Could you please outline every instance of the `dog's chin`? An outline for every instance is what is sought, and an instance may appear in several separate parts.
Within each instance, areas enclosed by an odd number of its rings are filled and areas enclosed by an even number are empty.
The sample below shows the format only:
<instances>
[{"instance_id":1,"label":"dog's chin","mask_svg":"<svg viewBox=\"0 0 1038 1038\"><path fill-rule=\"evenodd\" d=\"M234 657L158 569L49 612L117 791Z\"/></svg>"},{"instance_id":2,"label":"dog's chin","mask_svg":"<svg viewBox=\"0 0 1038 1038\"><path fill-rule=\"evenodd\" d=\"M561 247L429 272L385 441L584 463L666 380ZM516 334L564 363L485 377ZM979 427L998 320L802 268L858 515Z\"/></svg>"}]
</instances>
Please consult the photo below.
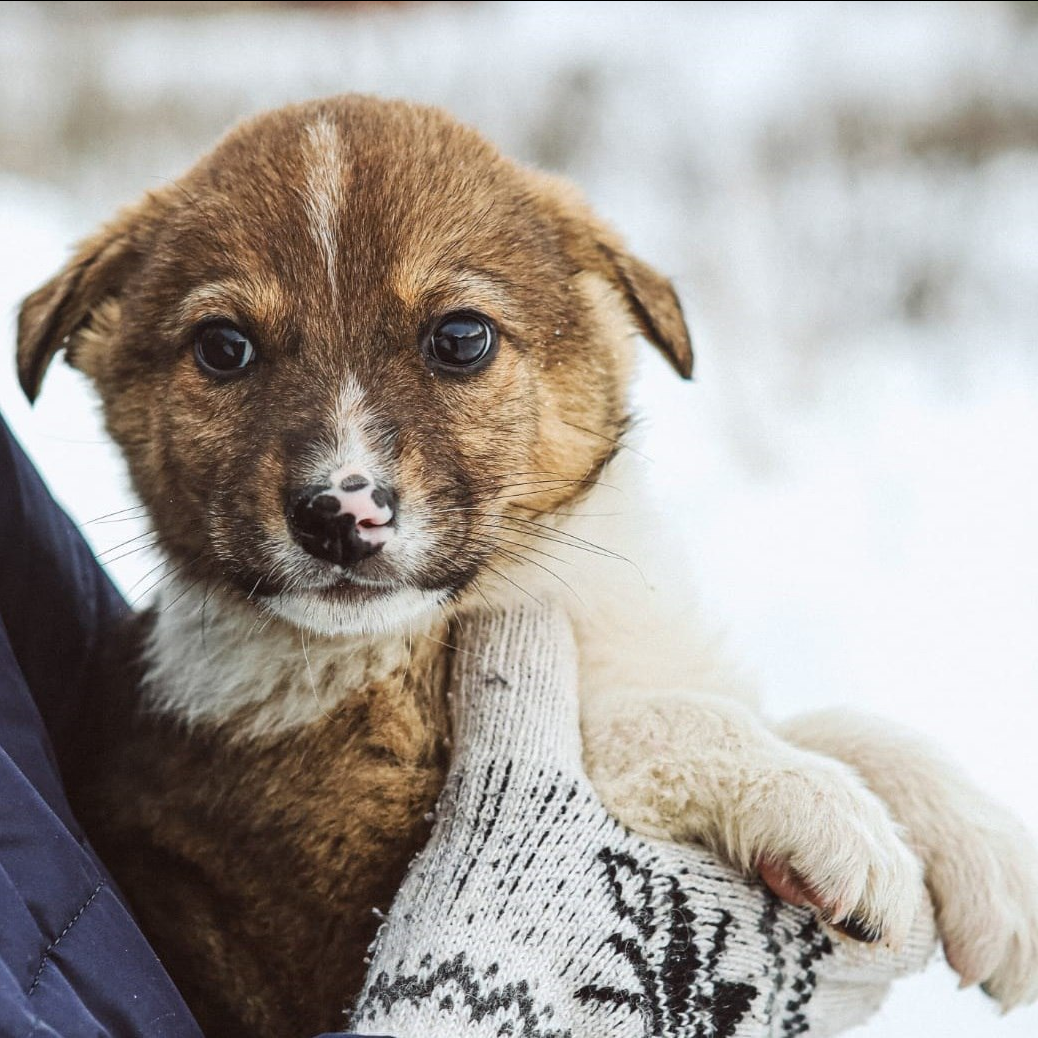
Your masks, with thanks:
<instances>
[{"instance_id":1,"label":"dog's chin","mask_svg":"<svg viewBox=\"0 0 1038 1038\"><path fill-rule=\"evenodd\" d=\"M325 636L387 634L407 631L431 621L449 598L448 590L427 590L408 587L370 587L354 586L344 592L337 587L275 594L260 600L264 609L306 631Z\"/></svg>"}]
</instances>

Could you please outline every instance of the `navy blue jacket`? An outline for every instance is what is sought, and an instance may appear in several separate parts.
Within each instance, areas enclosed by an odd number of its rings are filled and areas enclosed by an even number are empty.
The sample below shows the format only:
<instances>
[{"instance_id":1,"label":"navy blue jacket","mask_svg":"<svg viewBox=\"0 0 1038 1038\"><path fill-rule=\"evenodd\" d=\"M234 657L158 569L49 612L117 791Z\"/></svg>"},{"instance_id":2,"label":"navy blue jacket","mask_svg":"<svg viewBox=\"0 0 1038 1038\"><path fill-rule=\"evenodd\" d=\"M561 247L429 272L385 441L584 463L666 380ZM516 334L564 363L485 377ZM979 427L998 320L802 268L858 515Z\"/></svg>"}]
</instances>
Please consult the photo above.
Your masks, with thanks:
<instances>
[{"instance_id":1,"label":"navy blue jacket","mask_svg":"<svg viewBox=\"0 0 1038 1038\"><path fill-rule=\"evenodd\" d=\"M96 719L91 714L99 638L128 608L70 520L56 504L0 418L0 1038L200 1038L201 1031L133 919L126 904L73 817L62 786L61 773L72 769Z\"/></svg>"}]
</instances>

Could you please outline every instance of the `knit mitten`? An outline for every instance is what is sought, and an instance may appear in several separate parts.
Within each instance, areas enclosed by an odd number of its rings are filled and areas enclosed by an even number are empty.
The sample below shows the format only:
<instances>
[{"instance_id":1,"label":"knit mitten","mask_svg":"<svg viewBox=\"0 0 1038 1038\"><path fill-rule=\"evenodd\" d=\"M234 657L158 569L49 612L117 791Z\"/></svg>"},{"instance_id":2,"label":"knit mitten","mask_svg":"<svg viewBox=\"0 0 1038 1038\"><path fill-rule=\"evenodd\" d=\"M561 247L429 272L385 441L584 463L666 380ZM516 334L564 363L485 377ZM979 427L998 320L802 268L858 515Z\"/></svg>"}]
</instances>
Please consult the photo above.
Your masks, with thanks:
<instances>
[{"instance_id":1,"label":"knit mitten","mask_svg":"<svg viewBox=\"0 0 1038 1038\"><path fill-rule=\"evenodd\" d=\"M368 978L351 1024L353 1031L406 1038L767 1038L833 1034L863 1020L877 1008L892 978L922 967L933 948L933 919L922 916L900 953L839 938L822 928L810 911L782 903L759 883L747 880L703 850L639 838L608 816L582 770L578 720L576 650L568 620L559 608L533 605L467 618L458 636L453 692L454 758L430 841L406 878L375 944Z\"/></svg>"}]
</instances>

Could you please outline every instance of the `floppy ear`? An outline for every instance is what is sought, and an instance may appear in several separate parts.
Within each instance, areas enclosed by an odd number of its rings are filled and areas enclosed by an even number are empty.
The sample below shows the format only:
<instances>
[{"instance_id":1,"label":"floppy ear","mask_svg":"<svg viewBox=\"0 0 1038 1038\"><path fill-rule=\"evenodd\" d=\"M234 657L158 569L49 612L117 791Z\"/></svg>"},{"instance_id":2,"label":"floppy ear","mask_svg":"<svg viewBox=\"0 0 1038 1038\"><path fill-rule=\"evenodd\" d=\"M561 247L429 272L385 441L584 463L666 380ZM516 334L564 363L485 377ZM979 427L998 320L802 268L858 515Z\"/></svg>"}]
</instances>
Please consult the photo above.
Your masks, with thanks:
<instances>
[{"instance_id":1,"label":"floppy ear","mask_svg":"<svg viewBox=\"0 0 1038 1038\"><path fill-rule=\"evenodd\" d=\"M679 300L669 280L629 252L621 238L595 215L574 186L560 178L535 171L533 175L537 193L551 207L560 223L576 259L586 268L598 271L608 278L623 297L642 334L659 349L682 378L692 378L693 358L692 343Z\"/></svg>"},{"instance_id":2,"label":"floppy ear","mask_svg":"<svg viewBox=\"0 0 1038 1038\"><path fill-rule=\"evenodd\" d=\"M601 240L598 245L613 268L615 280L621 288L643 335L661 351L682 378L691 380L694 360L691 339L679 300L671 283L654 269L625 250L619 250Z\"/></svg>"},{"instance_id":3,"label":"floppy ear","mask_svg":"<svg viewBox=\"0 0 1038 1038\"><path fill-rule=\"evenodd\" d=\"M31 403L35 400L50 362L59 350L71 345L77 332L88 326L92 312L106 299L118 294L124 281L141 257L140 238L149 221L145 215L157 209L158 197L152 192L139 203L122 211L115 219L79 245L73 257L59 273L24 300L19 311L17 333L17 362L20 385Z\"/></svg>"}]
</instances>

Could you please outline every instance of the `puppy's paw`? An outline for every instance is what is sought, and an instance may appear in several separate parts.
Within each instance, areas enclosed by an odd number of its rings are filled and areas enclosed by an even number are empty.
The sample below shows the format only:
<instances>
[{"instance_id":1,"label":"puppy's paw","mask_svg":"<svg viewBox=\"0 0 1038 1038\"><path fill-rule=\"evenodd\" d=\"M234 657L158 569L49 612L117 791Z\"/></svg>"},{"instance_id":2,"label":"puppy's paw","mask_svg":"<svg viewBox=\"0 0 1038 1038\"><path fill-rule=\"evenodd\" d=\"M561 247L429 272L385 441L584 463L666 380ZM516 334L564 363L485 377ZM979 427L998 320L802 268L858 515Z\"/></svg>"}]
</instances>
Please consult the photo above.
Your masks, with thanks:
<instances>
[{"instance_id":1,"label":"puppy's paw","mask_svg":"<svg viewBox=\"0 0 1038 1038\"><path fill-rule=\"evenodd\" d=\"M794 759L763 772L742 791L727 834L737 861L755 863L762 878L777 895L795 903L814 905L823 920L852 938L900 947L910 930L923 898L922 865L903 840L899 829L883 804L846 765L793 750Z\"/></svg>"},{"instance_id":2,"label":"puppy's paw","mask_svg":"<svg viewBox=\"0 0 1038 1038\"><path fill-rule=\"evenodd\" d=\"M701 842L745 873L761 868L762 877L784 899L814 905L825 919L853 936L898 946L909 931L923 895L922 869L881 800L869 791L853 769L821 755L794 747L772 734L748 708L725 698L674 694L631 702L617 701L584 713L585 761L589 775L606 807L627 826L652 837Z\"/></svg>"},{"instance_id":3,"label":"puppy's paw","mask_svg":"<svg viewBox=\"0 0 1038 1038\"><path fill-rule=\"evenodd\" d=\"M1029 836L1010 814L992 802L974 802L968 815L947 819L948 833L940 848L929 855L927 878L948 963L959 973L963 987L977 983L1005 1009L1038 999L1038 853Z\"/></svg>"},{"instance_id":4,"label":"puppy's paw","mask_svg":"<svg viewBox=\"0 0 1038 1038\"><path fill-rule=\"evenodd\" d=\"M922 860L939 931L949 963L961 975L963 987L977 982L1006 1009L1038 998L1038 850L1016 819L972 784L958 769L927 742L882 720L840 711L823 711L793 719L782 726L781 733L798 747L847 762L883 800L906 832L906 838Z\"/></svg>"}]
</instances>

